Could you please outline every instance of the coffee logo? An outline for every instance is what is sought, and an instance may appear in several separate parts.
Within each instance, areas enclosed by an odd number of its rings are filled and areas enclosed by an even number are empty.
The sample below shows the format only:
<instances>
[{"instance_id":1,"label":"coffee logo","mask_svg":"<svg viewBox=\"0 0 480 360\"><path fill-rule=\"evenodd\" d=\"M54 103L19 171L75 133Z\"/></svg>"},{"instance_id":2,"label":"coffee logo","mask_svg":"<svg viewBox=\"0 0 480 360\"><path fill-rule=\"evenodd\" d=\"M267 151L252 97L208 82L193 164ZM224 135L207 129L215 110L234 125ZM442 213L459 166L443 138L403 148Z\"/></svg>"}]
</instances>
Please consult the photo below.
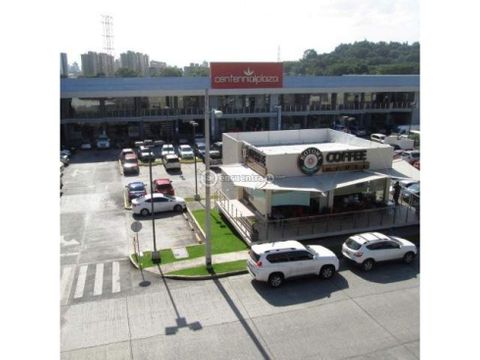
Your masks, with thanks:
<instances>
[{"instance_id":1,"label":"coffee logo","mask_svg":"<svg viewBox=\"0 0 480 360\"><path fill-rule=\"evenodd\" d=\"M304 174L308 175L312 175L318 171L322 165L323 161L323 156L320 150L316 148L312 147L308 148L301 153L298 158L298 167Z\"/></svg>"}]
</instances>

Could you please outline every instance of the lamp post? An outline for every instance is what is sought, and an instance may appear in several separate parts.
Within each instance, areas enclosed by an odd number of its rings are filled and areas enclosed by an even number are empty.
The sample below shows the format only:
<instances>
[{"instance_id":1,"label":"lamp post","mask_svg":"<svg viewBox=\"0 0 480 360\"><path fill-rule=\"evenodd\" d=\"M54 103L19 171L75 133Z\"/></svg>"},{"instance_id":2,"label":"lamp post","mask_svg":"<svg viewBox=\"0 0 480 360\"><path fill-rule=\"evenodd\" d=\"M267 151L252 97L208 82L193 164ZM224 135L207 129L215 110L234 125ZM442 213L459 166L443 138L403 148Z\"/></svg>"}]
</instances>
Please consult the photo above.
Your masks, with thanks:
<instances>
[{"instance_id":1,"label":"lamp post","mask_svg":"<svg viewBox=\"0 0 480 360\"><path fill-rule=\"evenodd\" d=\"M151 204L151 217L152 221L153 241L153 245L154 249L152 253L152 263L157 264L161 262L160 254L157 250L156 241L155 224L154 209L153 185L152 172L152 163L155 159L154 153L150 151L149 158L149 170L150 182L151 198L150 196Z\"/></svg>"},{"instance_id":2,"label":"lamp post","mask_svg":"<svg viewBox=\"0 0 480 360\"><path fill-rule=\"evenodd\" d=\"M200 200L200 196L198 193L197 174L197 163L195 151L193 151L194 160L195 178L195 192L194 199L195 201L199 201ZM193 142L195 141L196 129L196 128L198 125L198 123L192 120L188 123L192 126L193 132Z\"/></svg>"},{"instance_id":3,"label":"lamp post","mask_svg":"<svg viewBox=\"0 0 480 360\"><path fill-rule=\"evenodd\" d=\"M206 199L205 208L206 213L205 228L205 245L206 263L206 267L208 270L212 270L211 255L211 234L210 209L211 205L210 196L210 116L214 122L215 121L215 117L219 118L224 114L219 110L215 109L209 110L209 99L208 89L205 90L205 156L206 176L205 183L206 187L205 194Z\"/></svg>"}]
</instances>

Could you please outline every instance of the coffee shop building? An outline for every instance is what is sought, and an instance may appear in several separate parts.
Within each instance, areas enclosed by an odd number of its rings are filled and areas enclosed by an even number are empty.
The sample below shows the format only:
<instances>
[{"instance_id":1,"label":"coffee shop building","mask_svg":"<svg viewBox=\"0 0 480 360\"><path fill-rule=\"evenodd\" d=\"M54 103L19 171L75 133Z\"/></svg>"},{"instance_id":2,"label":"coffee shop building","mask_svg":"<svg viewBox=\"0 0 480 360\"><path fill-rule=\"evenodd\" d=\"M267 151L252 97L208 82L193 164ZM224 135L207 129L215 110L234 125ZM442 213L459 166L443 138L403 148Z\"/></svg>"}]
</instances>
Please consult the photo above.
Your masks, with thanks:
<instances>
[{"instance_id":1,"label":"coffee shop building","mask_svg":"<svg viewBox=\"0 0 480 360\"><path fill-rule=\"evenodd\" d=\"M393 161L393 147L330 129L305 129L299 130L230 133L223 133L223 165L221 169L221 187L217 203L219 209L247 241L256 241L289 238L303 239L350 232L356 229L379 229L387 227L402 226L418 223L418 216L413 209L396 207L390 202L390 187L392 179L418 178L418 173L405 166L404 161Z\"/></svg>"}]
</instances>

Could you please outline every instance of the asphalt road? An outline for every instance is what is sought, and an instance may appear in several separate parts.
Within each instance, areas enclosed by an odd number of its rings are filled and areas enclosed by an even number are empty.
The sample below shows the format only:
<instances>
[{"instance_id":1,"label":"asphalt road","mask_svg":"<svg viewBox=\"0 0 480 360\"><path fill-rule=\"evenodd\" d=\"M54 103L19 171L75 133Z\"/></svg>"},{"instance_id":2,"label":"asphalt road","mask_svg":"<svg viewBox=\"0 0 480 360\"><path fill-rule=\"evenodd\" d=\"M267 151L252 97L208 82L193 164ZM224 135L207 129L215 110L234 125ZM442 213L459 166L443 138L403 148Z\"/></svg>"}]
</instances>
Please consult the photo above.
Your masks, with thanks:
<instances>
[{"instance_id":1,"label":"asphalt road","mask_svg":"<svg viewBox=\"0 0 480 360\"><path fill-rule=\"evenodd\" d=\"M345 266L330 280L308 278L287 282L281 289L272 289L262 283L253 282L249 275L245 275L210 281L175 281L147 275L152 284L148 289L139 287L140 273L132 274L131 280L134 287L118 296L62 306L61 323L61 339L62 359L263 359L419 359L419 272L418 261L411 265L396 263L383 264L367 274Z\"/></svg>"}]
</instances>

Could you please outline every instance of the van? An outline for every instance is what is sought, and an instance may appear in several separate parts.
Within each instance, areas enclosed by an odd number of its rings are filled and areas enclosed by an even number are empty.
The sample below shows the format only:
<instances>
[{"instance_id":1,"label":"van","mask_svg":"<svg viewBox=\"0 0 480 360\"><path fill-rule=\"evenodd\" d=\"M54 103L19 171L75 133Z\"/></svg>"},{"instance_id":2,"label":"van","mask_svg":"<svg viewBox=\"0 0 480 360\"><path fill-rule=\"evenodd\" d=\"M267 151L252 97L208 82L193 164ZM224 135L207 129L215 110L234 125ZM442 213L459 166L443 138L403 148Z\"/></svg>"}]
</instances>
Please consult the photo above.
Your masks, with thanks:
<instances>
[{"instance_id":1,"label":"van","mask_svg":"<svg viewBox=\"0 0 480 360\"><path fill-rule=\"evenodd\" d=\"M373 141L381 143L384 143L384 141L386 137L386 135L379 133L375 133L370 135L370 140Z\"/></svg>"}]
</instances>

